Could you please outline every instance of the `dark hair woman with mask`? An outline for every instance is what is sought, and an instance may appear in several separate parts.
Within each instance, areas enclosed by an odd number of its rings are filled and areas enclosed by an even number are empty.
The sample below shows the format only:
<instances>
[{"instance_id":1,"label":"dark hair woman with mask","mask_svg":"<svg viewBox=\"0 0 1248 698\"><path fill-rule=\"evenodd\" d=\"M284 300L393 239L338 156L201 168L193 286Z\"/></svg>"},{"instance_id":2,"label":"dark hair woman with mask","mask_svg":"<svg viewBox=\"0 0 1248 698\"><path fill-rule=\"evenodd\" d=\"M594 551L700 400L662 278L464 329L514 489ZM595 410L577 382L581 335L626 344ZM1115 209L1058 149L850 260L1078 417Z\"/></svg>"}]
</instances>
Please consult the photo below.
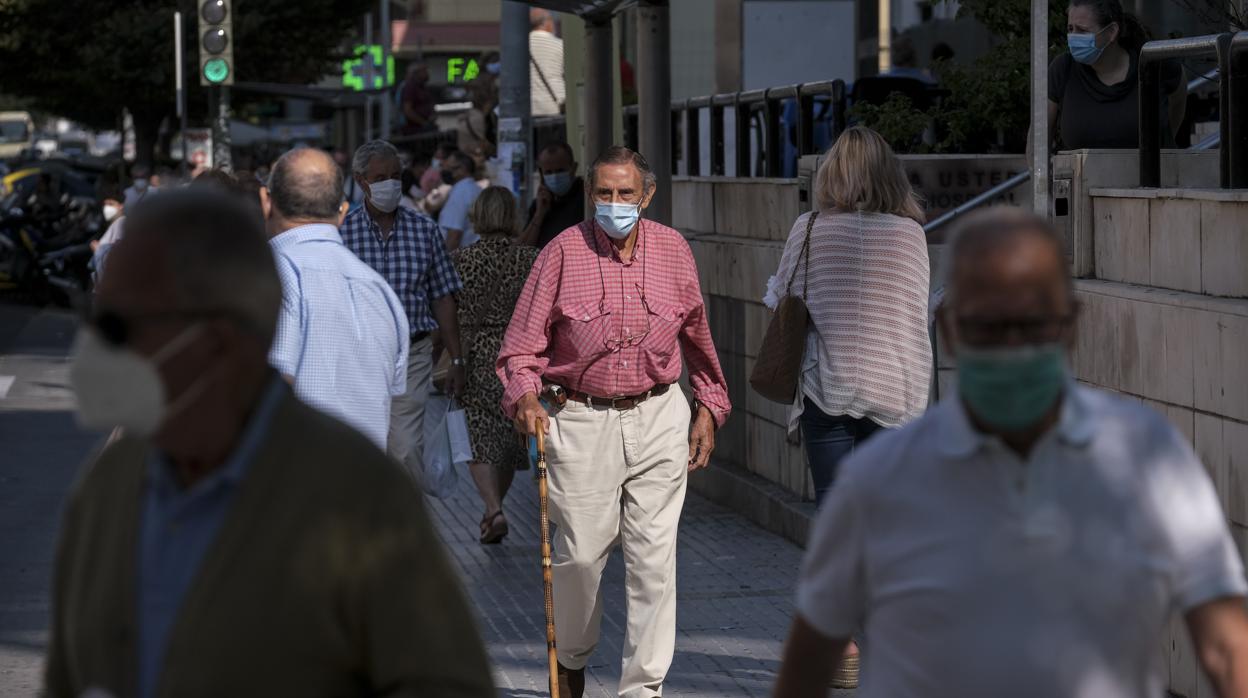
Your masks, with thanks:
<instances>
[{"instance_id":1,"label":"dark hair woman with mask","mask_svg":"<svg viewBox=\"0 0 1248 698\"><path fill-rule=\"evenodd\" d=\"M1125 13L1119 0L1071 0L1067 13L1068 52L1057 57L1049 66L1049 132L1059 136L1062 150L1093 148L1138 148L1139 101L1138 96L1138 69L1140 49L1149 38L1145 29L1133 16ZM1160 107L1163 139L1172 146L1184 113L1186 89L1180 65L1168 62L1162 65L1161 73L1163 94L1168 96Z\"/></svg>"}]
</instances>

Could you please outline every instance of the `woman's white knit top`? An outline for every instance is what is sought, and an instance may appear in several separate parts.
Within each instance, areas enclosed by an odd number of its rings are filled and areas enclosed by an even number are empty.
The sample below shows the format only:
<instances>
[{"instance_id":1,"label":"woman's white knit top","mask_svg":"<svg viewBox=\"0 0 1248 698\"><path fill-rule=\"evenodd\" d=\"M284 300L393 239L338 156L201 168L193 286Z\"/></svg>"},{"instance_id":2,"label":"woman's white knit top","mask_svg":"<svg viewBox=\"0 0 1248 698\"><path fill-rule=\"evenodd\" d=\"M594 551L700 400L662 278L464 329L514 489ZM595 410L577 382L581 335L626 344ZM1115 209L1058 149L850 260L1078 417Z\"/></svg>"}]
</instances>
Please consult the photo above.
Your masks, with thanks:
<instances>
[{"instance_id":1,"label":"woman's white knit top","mask_svg":"<svg viewBox=\"0 0 1248 698\"><path fill-rule=\"evenodd\" d=\"M876 213L843 213L823 211L816 220L811 233L808 288L804 296L812 320L802 367L801 389L788 418L791 431L802 411L802 397L807 397L825 413L870 419L885 427L898 427L923 413L928 403L932 366L928 319L929 267L926 238L921 226L908 218ZM779 270L769 281L764 302L773 310L785 293L796 264L791 294L802 296L807 260L801 255L809 212L796 219L785 247Z\"/></svg>"}]
</instances>

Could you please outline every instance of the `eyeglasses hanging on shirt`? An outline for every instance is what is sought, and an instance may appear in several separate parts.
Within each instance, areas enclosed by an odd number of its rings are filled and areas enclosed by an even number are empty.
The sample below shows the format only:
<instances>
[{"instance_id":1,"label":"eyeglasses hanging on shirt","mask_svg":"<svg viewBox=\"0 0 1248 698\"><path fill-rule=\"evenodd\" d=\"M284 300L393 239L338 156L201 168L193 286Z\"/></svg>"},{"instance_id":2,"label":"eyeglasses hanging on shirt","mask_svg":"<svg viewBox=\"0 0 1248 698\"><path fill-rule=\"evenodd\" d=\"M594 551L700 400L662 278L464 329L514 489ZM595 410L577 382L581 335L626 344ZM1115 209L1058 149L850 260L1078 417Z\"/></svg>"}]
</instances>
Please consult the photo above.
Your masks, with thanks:
<instances>
[{"instance_id":1,"label":"eyeglasses hanging on shirt","mask_svg":"<svg viewBox=\"0 0 1248 698\"><path fill-rule=\"evenodd\" d=\"M640 285L633 284L645 318L645 328L639 335L631 332L624 325L626 321L622 312L619 322L614 325L614 332L604 338L604 345L608 352L614 353L640 344L648 335L651 329L650 318L651 312L645 298L646 266L646 255L641 255L642 280ZM602 260L603 256L597 235L593 236L595 249L598 257L598 264L602 289L602 297L600 301L600 310L605 313L607 309L606 303L607 293ZM639 230L634 252L634 257L638 256L642 244L644 228ZM629 298L625 294L621 283L621 309ZM642 222L638 221L636 225L641 226Z\"/></svg>"}]
</instances>

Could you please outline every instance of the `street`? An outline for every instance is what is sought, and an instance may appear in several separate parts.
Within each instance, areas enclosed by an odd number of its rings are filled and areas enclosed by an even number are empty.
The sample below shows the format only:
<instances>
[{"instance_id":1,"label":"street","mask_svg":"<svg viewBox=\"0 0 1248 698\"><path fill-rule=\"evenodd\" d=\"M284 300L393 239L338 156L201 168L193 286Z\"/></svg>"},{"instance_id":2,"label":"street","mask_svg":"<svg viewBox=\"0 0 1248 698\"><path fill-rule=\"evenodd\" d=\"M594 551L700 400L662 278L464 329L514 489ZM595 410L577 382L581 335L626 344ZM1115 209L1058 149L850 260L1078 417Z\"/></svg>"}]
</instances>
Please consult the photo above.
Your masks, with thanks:
<instances>
[{"instance_id":1,"label":"street","mask_svg":"<svg viewBox=\"0 0 1248 698\"><path fill-rule=\"evenodd\" d=\"M60 508L77 470L102 436L81 431L74 423L66 360L73 334L73 316L65 311L0 304L0 515L0 698L36 695L50 614L50 582ZM691 494L687 500L680 536L677 652L664 693L676 696L768 696L792 612L793 588L801 551L791 543L754 526L738 515ZM502 696L524 697L546 695L545 635L537 525L537 488L528 473L521 473L506 503L512 533L499 546L483 547L476 540L480 506L466 473L461 476L454 497L431 503L431 512L467 587L495 668L495 679ZM623 568L617 549L604 578L605 610L602 643L587 672L587 696L614 696L620 661L624 616Z\"/></svg>"},{"instance_id":2,"label":"street","mask_svg":"<svg viewBox=\"0 0 1248 698\"><path fill-rule=\"evenodd\" d=\"M75 424L66 361L75 322L69 312L0 304L0 696L33 696L38 689L50 610L50 580L61 505L79 467L101 436L81 431Z\"/></svg>"}]
</instances>

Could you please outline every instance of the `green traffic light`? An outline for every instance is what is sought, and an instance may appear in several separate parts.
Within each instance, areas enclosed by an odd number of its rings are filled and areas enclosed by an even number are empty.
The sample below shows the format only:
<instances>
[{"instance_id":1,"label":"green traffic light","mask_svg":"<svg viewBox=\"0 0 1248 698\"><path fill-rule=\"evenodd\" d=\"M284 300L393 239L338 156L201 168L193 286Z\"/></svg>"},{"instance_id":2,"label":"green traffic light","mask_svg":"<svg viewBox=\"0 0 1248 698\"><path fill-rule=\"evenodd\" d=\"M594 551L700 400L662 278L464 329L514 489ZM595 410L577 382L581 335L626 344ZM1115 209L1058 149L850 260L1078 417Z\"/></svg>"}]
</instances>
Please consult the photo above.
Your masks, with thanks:
<instances>
[{"instance_id":1,"label":"green traffic light","mask_svg":"<svg viewBox=\"0 0 1248 698\"><path fill-rule=\"evenodd\" d=\"M203 76L209 83L218 84L224 81L229 77L230 71L229 63L224 58L214 58L205 62L203 66Z\"/></svg>"}]
</instances>

